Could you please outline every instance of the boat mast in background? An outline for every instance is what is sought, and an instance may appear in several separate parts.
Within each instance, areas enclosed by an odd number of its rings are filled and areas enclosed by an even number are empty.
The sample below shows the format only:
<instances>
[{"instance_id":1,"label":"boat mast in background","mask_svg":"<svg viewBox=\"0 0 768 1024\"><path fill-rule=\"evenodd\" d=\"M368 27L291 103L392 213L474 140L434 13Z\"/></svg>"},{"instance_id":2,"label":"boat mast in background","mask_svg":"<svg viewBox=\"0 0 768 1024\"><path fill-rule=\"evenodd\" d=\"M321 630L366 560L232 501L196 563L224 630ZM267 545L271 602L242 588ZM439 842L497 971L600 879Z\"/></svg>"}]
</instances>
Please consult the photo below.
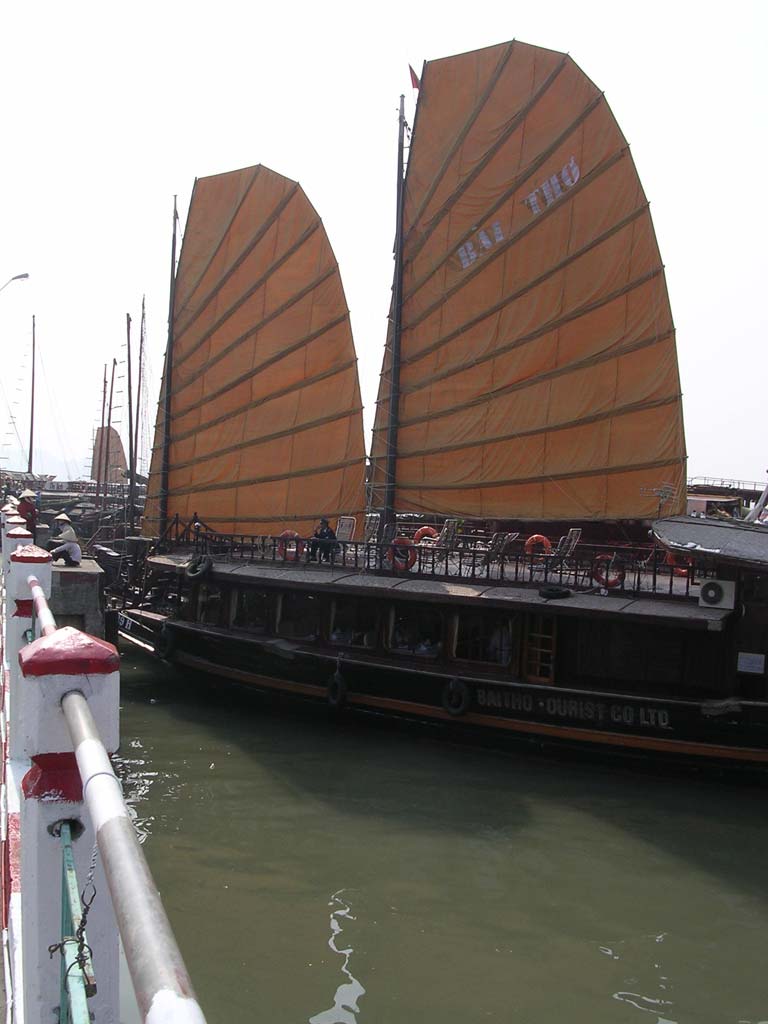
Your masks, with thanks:
<instances>
[{"instance_id":1,"label":"boat mast in background","mask_svg":"<svg viewBox=\"0 0 768 1024\"><path fill-rule=\"evenodd\" d=\"M35 374L36 352L36 332L35 317L33 314L32 321L32 365L31 388L30 425L30 435L27 472L31 474L33 470L33 448L34 426L35 390Z\"/></svg>"},{"instance_id":2,"label":"boat mast in background","mask_svg":"<svg viewBox=\"0 0 768 1024\"><path fill-rule=\"evenodd\" d=\"M104 369L102 403L101 421L100 428L97 432L97 441L94 447L94 453L96 465L96 495L95 500L97 508L98 506L102 481L105 475L104 461L102 448L104 433L106 406L107 374L107 367L105 363Z\"/></svg>"},{"instance_id":3,"label":"boat mast in background","mask_svg":"<svg viewBox=\"0 0 768 1024\"><path fill-rule=\"evenodd\" d=\"M383 523L395 522L395 507L394 509L399 399L400 351L402 304L402 239L404 196L404 138L405 134L404 95L400 95L396 210L395 263L392 303L392 335L390 379L389 413L387 435L386 479L384 497Z\"/></svg>"},{"instance_id":4,"label":"boat mast in background","mask_svg":"<svg viewBox=\"0 0 768 1024\"><path fill-rule=\"evenodd\" d=\"M168 324L168 333L163 380L163 447L162 454L159 511L159 536L164 537L168 524L169 462L171 412L173 327L177 233L178 216L177 211L177 196L174 196L171 266Z\"/></svg>"},{"instance_id":5,"label":"boat mast in background","mask_svg":"<svg viewBox=\"0 0 768 1024\"><path fill-rule=\"evenodd\" d=\"M102 500L102 509L105 510L107 505L109 478L110 462L110 446L111 424L112 413L115 372L117 360L113 358L107 419L106 440L104 443L105 447L104 468L104 494Z\"/></svg>"},{"instance_id":6,"label":"boat mast in background","mask_svg":"<svg viewBox=\"0 0 768 1024\"><path fill-rule=\"evenodd\" d=\"M139 454L139 437L141 410L142 378L144 349L146 329L145 296L142 296L142 303L138 362L137 381L137 388L133 446L134 456L134 478L138 472Z\"/></svg>"},{"instance_id":7,"label":"boat mast in background","mask_svg":"<svg viewBox=\"0 0 768 1024\"><path fill-rule=\"evenodd\" d=\"M132 366L131 361L131 319L130 314L126 312L126 319L127 371L128 407L128 431L129 453L128 469L129 477L129 525L132 533L134 515L133 511L135 496L135 456L133 426Z\"/></svg>"}]
</instances>

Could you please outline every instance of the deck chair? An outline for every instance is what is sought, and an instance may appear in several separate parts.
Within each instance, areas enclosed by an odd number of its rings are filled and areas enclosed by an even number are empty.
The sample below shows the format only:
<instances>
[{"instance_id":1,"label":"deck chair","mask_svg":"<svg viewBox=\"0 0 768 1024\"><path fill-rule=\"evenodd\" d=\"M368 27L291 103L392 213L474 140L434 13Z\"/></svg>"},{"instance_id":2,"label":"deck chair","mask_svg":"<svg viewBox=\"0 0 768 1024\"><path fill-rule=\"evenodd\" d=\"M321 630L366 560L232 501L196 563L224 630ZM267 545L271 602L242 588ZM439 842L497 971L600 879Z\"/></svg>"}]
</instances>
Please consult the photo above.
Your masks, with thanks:
<instances>
[{"instance_id":1,"label":"deck chair","mask_svg":"<svg viewBox=\"0 0 768 1024\"><path fill-rule=\"evenodd\" d=\"M501 563L509 550L512 544L520 536L519 532L498 532L493 534L491 541L487 549L483 554L481 564L483 568L495 563Z\"/></svg>"},{"instance_id":2,"label":"deck chair","mask_svg":"<svg viewBox=\"0 0 768 1024\"><path fill-rule=\"evenodd\" d=\"M458 531L459 519L446 519L438 536L432 540L425 538L421 543L437 548L445 548L452 551L456 546L456 538Z\"/></svg>"},{"instance_id":3,"label":"deck chair","mask_svg":"<svg viewBox=\"0 0 768 1024\"><path fill-rule=\"evenodd\" d=\"M546 564L548 572L558 571L562 574L566 570L575 572L575 567L569 563L580 540L582 532L582 528L570 528L567 534L560 537L557 544L550 555L546 557Z\"/></svg>"},{"instance_id":4,"label":"deck chair","mask_svg":"<svg viewBox=\"0 0 768 1024\"><path fill-rule=\"evenodd\" d=\"M365 543L375 543L378 537L379 526L381 517L379 513L371 513L366 515L365 519L364 540Z\"/></svg>"},{"instance_id":5,"label":"deck chair","mask_svg":"<svg viewBox=\"0 0 768 1024\"><path fill-rule=\"evenodd\" d=\"M340 516L338 519L335 532L337 541L344 543L353 541L356 525L356 518L353 516Z\"/></svg>"},{"instance_id":6,"label":"deck chair","mask_svg":"<svg viewBox=\"0 0 768 1024\"><path fill-rule=\"evenodd\" d=\"M397 524L393 522L385 524L382 532L380 544L377 536L380 519L380 515L376 514L366 518L376 520L371 525L369 538L369 525L367 521L366 525L365 546L365 568L377 568L386 555L387 546L394 540L397 532Z\"/></svg>"},{"instance_id":7,"label":"deck chair","mask_svg":"<svg viewBox=\"0 0 768 1024\"><path fill-rule=\"evenodd\" d=\"M576 547L580 540L582 532L582 528L570 528L567 534L559 538L558 543L551 553L551 559L563 560L571 557Z\"/></svg>"}]
</instances>

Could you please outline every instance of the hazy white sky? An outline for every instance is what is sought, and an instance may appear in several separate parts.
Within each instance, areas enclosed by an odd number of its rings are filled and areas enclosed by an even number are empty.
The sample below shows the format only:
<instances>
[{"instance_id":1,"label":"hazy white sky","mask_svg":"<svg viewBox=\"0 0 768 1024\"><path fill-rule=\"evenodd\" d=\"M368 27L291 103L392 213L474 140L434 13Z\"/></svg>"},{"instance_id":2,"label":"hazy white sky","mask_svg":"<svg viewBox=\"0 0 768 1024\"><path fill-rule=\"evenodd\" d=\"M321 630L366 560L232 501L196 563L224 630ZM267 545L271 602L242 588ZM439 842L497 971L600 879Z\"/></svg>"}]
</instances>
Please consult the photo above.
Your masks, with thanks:
<instances>
[{"instance_id":1,"label":"hazy white sky","mask_svg":"<svg viewBox=\"0 0 768 1024\"><path fill-rule=\"evenodd\" d=\"M3 138L0 160L0 285L16 273L29 272L29 281L13 282L0 295L1 352L0 441L3 467L26 468L31 317L36 314L39 357L34 469L77 477L89 468L93 429L100 419L104 364L125 355L125 313L131 312L137 337L142 293L147 299L152 425L166 337L172 200L178 193L182 225L194 178L260 162L300 182L322 218L339 262L352 319L368 426L372 421L391 285L398 97L404 91L409 121L415 106L407 66L513 38L568 52L605 94L630 144L652 210L676 322L690 473L764 481L768 458L764 428L766 345L765 214L768 2L644 2L468 2L312 3L214 2L53 3L5 5L0 50ZM125 377L117 403L127 432Z\"/></svg>"}]
</instances>

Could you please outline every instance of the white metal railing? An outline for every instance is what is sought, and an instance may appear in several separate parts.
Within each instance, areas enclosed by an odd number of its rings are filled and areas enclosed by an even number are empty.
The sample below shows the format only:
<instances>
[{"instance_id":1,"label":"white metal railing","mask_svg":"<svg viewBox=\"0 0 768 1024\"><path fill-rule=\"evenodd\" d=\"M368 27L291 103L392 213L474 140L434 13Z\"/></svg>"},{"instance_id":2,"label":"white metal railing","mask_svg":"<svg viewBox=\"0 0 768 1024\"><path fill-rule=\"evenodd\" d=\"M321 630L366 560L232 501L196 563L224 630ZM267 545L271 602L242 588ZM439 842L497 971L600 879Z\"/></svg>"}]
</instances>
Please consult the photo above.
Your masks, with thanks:
<instances>
[{"instance_id":1,"label":"white metal railing","mask_svg":"<svg viewBox=\"0 0 768 1024\"><path fill-rule=\"evenodd\" d=\"M67 991L86 989L94 1019L118 1019L119 933L142 1019L147 1024L206 1024L186 968L141 848L109 756L119 745L119 661L114 647L69 627L58 629L48 602L51 584L51 555L25 541L19 544L3 522L2 627L2 695L0 718L5 761L2 777L2 848L0 859L8 925L2 936L6 953L8 1018L23 1024L44 1007L63 1021L71 1019ZM57 933L62 940L52 946L70 958L86 960L72 935L62 935L58 895L50 892L51 881L62 879L62 847L57 838L67 829L71 840L64 844L67 873L73 884L88 871L87 888L101 877L109 897L87 905L81 917L88 917L88 942L92 944L98 989L91 975L85 986L70 986L68 975L77 969L69 963L60 990L58 964L48 958L48 946ZM28 644L31 631L40 638Z\"/></svg>"}]
</instances>

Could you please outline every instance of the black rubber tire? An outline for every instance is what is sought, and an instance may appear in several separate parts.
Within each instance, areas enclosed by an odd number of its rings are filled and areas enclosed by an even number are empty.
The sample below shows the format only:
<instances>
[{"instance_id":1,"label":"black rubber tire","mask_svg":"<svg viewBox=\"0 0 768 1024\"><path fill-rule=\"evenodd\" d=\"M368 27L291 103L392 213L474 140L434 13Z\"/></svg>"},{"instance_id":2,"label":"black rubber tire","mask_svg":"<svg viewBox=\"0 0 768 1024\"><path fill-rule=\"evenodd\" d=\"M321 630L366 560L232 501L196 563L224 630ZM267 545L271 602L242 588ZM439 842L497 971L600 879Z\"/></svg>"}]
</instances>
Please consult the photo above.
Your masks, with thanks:
<instances>
[{"instance_id":1,"label":"black rubber tire","mask_svg":"<svg viewBox=\"0 0 768 1024\"><path fill-rule=\"evenodd\" d=\"M160 631L155 646L155 652L160 659L167 660L171 658L175 645L175 638L173 632L164 626Z\"/></svg>"},{"instance_id":2,"label":"black rubber tire","mask_svg":"<svg viewBox=\"0 0 768 1024\"><path fill-rule=\"evenodd\" d=\"M453 716L459 716L464 714L469 708L471 701L471 692L469 686L456 676L448 682L445 686L442 693L442 703L445 710Z\"/></svg>"},{"instance_id":3,"label":"black rubber tire","mask_svg":"<svg viewBox=\"0 0 768 1024\"><path fill-rule=\"evenodd\" d=\"M560 599L570 597L572 594L571 590L566 587L555 585L547 585L538 590L538 592L540 597L547 599Z\"/></svg>"},{"instance_id":4,"label":"black rubber tire","mask_svg":"<svg viewBox=\"0 0 768 1024\"><path fill-rule=\"evenodd\" d=\"M213 564L212 558L208 555L201 555L192 559L186 567L185 574L188 579L197 579L206 575L210 570Z\"/></svg>"},{"instance_id":5,"label":"black rubber tire","mask_svg":"<svg viewBox=\"0 0 768 1024\"><path fill-rule=\"evenodd\" d=\"M347 695L347 685L341 673L337 669L328 682L327 695L328 705L335 710L340 710L346 705Z\"/></svg>"}]
</instances>

